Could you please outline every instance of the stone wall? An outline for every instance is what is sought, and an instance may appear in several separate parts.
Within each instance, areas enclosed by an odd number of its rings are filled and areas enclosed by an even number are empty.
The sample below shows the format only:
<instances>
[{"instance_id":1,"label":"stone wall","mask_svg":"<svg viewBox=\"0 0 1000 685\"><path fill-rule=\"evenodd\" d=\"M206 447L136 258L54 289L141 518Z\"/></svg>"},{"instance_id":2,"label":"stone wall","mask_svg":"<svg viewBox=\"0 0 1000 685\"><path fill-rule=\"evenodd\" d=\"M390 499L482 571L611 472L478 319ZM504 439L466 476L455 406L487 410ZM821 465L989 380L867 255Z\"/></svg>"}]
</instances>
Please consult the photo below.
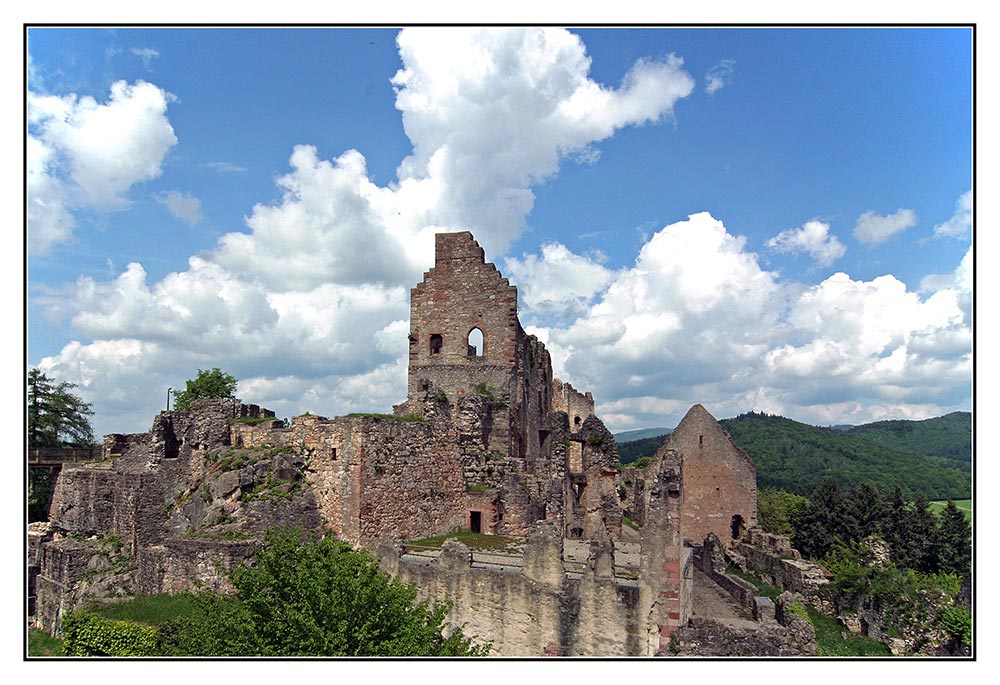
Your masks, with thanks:
<instances>
[{"instance_id":1,"label":"stone wall","mask_svg":"<svg viewBox=\"0 0 1000 685\"><path fill-rule=\"evenodd\" d=\"M611 544L607 539L593 543L590 557L582 574L568 574L562 563L562 537L556 525L542 523L535 526L525 545L522 567L473 567L469 548L454 540L446 542L439 557L432 561L402 554L398 542L383 541L377 548L384 570L406 582L414 582L421 597L435 601L450 601L454 605L447 619L448 627L459 627L478 642L492 642L492 656L610 656L647 655L648 609L641 606L637 583L615 580Z\"/></svg>"},{"instance_id":2,"label":"stone wall","mask_svg":"<svg viewBox=\"0 0 1000 685\"><path fill-rule=\"evenodd\" d=\"M792 547L787 537L766 533L759 529L750 529L745 540L738 543L735 548L738 554L743 557L750 568L748 570L768 583L787 591L804 595L813 603L821 607L826 602L821 598L822 590L829 584L829 574L820 566L802 559L800 553Z\"/></svg>"},{"instance_id":3,"label":"stone wall","mask_svg":"<svg viewBox=\"0 0 1000 685\"><path fill-rule=\"evenodd\" d=\"M582 393L576 390L572 385L553 378L553 395L552 406L553 410L566 412L570 419L571 430L575 432L581 429L584 420L595 413L594 400L593 396L590 392Z\"/></svg>"},{"instance_id":4,"label":"stone wall","mask_svg":"<svg viewBox=\"0 0 1000 685\"><path fill-rule=\"evenodd\" d=\"M681 535L681 515L684 505L682 457L679 452L671 450L663 453L658 463L658 469L648 491L647 521L640 532L640 605L648 610L646 650L650 655L666 647L673 632L688 621L691 615L693 591L692 549L684 544Z\"/></svg>"}]
</instances>

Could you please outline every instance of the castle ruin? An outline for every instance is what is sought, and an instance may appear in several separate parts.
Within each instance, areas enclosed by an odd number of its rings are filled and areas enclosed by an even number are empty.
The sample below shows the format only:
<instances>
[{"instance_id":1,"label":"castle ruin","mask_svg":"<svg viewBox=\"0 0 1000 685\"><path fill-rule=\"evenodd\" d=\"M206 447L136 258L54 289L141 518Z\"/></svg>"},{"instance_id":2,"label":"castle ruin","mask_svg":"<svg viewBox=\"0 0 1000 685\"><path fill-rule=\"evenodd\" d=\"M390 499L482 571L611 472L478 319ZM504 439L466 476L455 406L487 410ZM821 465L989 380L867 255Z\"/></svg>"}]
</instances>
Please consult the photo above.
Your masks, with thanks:
<instances>
[{"instance_id":1,"label":"castle ruin","mask_svg":"<svg viewBox=\"0 0 1000 685\"><path fill-rule=\"evenodd\" d=\"M106 436L102 462L62 469L51 505L51 531L32 537L29 562L35 569L38 625L55 634L61 614L90 598L227 587L226 571L252 554L255 541L269 527L287 525L330 530L340 539L378 551L388 571L416 583L423 596L453 601L450 621L482 640L492 640L499 655L653 655L691 615L694 563L705 536L734 541L757 522L755 466L703 407L695 405L646 468L626 483L621 476L614 438L594 412L594 397L554 377L549 352L518 321L517 291L486 258L470 232L437 234L435 264L411 292L407 398L390 415L298 416L287 427L265 409L228 400L199 400L188 411L161 411L148 433ZM463 529L525 540L519 568L480 567L463 545L449 543L433 561L408 556L400 541ZM568 543L586 546L584 565L570 568L564 549ZM623 515L642 525L637 540L624 541ZM622 559L635 556L628 570Z\"/></svg>"}]
</instances>

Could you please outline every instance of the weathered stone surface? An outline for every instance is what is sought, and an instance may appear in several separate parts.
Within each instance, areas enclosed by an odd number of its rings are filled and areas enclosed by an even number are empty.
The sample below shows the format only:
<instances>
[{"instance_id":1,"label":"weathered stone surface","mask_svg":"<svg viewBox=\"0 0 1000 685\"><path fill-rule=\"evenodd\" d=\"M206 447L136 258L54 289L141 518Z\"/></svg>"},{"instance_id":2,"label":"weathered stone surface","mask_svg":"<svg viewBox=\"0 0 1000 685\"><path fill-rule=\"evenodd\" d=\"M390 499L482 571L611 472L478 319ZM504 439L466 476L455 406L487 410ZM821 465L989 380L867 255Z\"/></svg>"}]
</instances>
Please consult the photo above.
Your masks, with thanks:
<instances>
[{"instance_id":1,"label":"weathered stone surface","mask_svg":"<svg viewBox=\"0 0 1000 685\"><path fill-rule=\"evenodd\" d=\"M722 625L707 619L693 619L689 625L679 628L672 634L670 644L659 652L657 656L746 657L779 657L815 655L815 642L802 644L800 635L795 631L774 623L761 624L755 631Z\"/></svg>"}]
</instances>

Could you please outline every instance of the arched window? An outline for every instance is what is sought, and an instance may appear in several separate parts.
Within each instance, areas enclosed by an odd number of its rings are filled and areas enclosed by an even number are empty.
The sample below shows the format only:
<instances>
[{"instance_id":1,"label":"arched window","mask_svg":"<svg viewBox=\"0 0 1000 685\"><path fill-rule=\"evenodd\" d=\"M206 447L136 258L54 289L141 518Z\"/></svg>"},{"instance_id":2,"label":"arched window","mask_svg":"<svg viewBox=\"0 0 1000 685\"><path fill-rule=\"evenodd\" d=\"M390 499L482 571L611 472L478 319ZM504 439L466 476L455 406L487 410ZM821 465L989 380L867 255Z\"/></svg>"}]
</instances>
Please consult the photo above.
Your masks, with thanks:
<instances>
[{"instance_id":1,"label":"arched window","mask_svg":"<svg viewBox=\"0 0 1000 685\"><path fill-rule=\"evenodd\" d=\"M430 353L433 355L440 354L442 349L443 341L442 335L438 334L430 334Z\"/></svg>"},{"instance_id":2,"label":"arched window","mask_svg":"<svg viewBox=\"0 0 1000 685\"><path fill-rule=\"evenodd\" d=\"M483 332L478 328L473 328L468 335L468 356L482 357L484 353L484 345L485 341Z\"/></svg>"}]
</instances>

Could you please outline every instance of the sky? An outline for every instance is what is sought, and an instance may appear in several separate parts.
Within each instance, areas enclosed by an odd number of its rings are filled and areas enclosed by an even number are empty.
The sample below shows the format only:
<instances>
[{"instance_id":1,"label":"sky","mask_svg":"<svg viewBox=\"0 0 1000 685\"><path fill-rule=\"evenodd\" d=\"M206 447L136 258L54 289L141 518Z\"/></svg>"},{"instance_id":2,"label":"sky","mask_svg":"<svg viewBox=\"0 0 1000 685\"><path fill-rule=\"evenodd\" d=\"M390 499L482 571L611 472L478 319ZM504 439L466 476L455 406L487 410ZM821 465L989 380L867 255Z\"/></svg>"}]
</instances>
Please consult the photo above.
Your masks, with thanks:
<instances>
[{"instance_id":1,"label":"sky","mask_svg":"<svg viewBox=\"0 0 1000 685\"><path fill-rule=\"evenodd\" d=\"M468 229L519 292L521 324L547 344L557 376L595 394L597 413L613 431L675 425L692 404L701 403L719 419L759 410L818 425L927 418L973 407L973 54L970 28L589 28L452 26L433 28L29 28L26 67L27 364L75 388L93 406L95 434L145 431L168 397L201 369L219 368L239 378L238 396L286 416L387 410L405 398L409 291L433 264L433 233Z\"/></svg>"}]
</instances>

